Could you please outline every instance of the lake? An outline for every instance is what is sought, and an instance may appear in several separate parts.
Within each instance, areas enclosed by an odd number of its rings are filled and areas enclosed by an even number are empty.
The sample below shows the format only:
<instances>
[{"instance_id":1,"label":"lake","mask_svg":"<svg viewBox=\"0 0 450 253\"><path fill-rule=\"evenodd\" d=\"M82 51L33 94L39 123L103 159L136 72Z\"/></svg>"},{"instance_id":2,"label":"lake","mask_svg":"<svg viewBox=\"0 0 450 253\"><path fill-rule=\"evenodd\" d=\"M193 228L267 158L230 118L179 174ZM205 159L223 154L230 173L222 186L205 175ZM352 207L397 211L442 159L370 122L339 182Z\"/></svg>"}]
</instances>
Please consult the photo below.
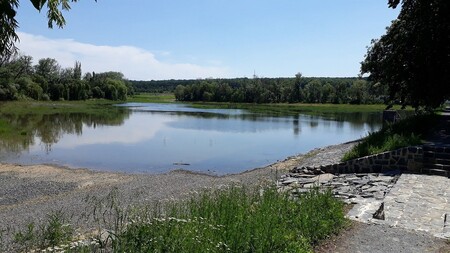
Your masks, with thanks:
<instances>
[{"instance_id":1,"label":"lake","mask_svg":"<svg viewBox=\"0 0 450 253\"><path fill-rule=\"evenodd\" d=\"M74 113L43 115L2 115L2 118L11 124L28 130L22 138L9 138L0 140L0 161L7 163L32 164L53 164L79 168L87 168L104 171L114 171L138 173L161 173L176 169L183 169L221 175L240 172L257 167L261 167L300 153L304 153L315 148L355 140L381 127L381 115L376 113L346 113L323 116L300 115L278 115L258 113L235 109L196 109L184 104L159 104L129 103L118 106L112 106L108 113L97 115Z\"/></svg>"}]
</instances>

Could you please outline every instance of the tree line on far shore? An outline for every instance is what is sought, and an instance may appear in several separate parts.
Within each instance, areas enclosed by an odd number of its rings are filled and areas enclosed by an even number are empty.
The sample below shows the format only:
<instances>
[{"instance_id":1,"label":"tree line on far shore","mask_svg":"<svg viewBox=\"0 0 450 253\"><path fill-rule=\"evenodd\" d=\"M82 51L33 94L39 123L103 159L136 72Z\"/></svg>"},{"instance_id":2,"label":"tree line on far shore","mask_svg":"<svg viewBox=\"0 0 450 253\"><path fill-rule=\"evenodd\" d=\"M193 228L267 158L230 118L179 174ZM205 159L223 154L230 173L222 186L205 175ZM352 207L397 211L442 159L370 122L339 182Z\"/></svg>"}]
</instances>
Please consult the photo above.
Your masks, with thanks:
<instances>
[{"instance_id":1,"label":"tree line on far shore","mask_svg":"<svg viewBox=\"0 0 450 253\"><path fill-rule=\"evenodd\" d=\"M0 101L24 99L45 100L84 100L92 98L101 98L113 100L126 100L127 96L133 94L134 90L130 82L125 79L122 73L118 72L91 73L89 72L82 76L81 63L76 61L73 68L62 68L55 59L49 58L40 59L37 64L33 65L31 56L21 55L16 55L10 58L4 59L0 62Z\"/></svg>"},{"instance_id":2,"label":"tree line on far shore","mask_svg":"<svg viewBox=\"0 0 450 253\"><path fill-rule=\"evenodd\" d=\"M387 98L387 92L384 86L377 85L361 78L306 78L301 76L301 74L297 74L295 78L259 78L215 79L185 80L184 82L179 80L173 80L177 85L174 90L175 97L179 101L200 101L223 102L254 103L311 103L362 104L385 103ZM155 82L148 82L147 88L153 86L160 89L160 81ZM135 85L136 91L145 91L142 81L140 86Z\"/></svg>"}]
</instances>

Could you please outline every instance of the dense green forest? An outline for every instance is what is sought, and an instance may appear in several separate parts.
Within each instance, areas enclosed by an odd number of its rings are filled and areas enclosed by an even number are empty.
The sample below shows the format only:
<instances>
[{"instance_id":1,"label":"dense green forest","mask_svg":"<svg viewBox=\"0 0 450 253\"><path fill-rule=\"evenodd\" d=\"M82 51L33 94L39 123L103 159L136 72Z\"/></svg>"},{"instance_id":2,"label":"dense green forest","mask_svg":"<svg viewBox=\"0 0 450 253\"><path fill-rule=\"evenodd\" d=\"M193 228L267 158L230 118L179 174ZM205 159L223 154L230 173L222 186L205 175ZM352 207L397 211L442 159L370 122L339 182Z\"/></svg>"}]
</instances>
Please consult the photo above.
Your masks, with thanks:
<instances>
[{"instance_id":1,"label":"dense green forest","mask_svg":"<svg viewBox=\"0 0 450 253\"><path fill-rule=\"evenodd\" d=\"M32 56L17 55L16 56L0 61L0 100L14 100L23 99L46 100L83 100L93 98L103 98L113 100L125 100L128 95L133 95L133 88L120 72L87 73L82 77L81 63L75 61L74 68L61 68L55 59L48 58L40 59L36 65L32 65Z\"/></svg>"},{"instance_id":2,"label":"dense green forest","mask_svg":"<svg viewBox=\"0 0 450 253\"><path fill-rule=\"evenodd\" d=\"M258 78L212 79L186 80L146 81L131 81L134 87L137 92L174 92L176 99L180 101L203 101L226 102L265 103L333 103L340 104L345 103L358 104L381 103L385 102L387 92L384 87L377 84L373 84L361 78L317 78L303 77L298 73L295 78Z\"/></svg>"}]
</instances>

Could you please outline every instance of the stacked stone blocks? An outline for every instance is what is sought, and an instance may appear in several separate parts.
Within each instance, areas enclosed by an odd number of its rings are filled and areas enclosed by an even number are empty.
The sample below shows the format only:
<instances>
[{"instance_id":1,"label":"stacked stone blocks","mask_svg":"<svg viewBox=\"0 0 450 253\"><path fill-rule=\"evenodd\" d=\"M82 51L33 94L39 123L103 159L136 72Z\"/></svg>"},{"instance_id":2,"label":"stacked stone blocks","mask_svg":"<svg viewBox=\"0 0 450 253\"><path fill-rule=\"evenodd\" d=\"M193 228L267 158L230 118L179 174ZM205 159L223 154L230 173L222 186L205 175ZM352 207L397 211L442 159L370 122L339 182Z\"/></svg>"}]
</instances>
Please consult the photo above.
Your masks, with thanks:
<instances>
[{"instance_id":1,"label":"stacked stone blocks","mask_svg":"<svg viewBox=\"0 0 450 253\"><path fill-rule=\"evenodd\" d=\"M327 165L313 168L300 168L304 170L315 171L319 171L322 173L336 173L340 174L349 173L379 173L396 170L413 172L414 173L421 173L423 157L423 146L413 146L399 149L393 151L389 151L378 154L355 159L340 163Z\"/></svg>"}]
</instances>

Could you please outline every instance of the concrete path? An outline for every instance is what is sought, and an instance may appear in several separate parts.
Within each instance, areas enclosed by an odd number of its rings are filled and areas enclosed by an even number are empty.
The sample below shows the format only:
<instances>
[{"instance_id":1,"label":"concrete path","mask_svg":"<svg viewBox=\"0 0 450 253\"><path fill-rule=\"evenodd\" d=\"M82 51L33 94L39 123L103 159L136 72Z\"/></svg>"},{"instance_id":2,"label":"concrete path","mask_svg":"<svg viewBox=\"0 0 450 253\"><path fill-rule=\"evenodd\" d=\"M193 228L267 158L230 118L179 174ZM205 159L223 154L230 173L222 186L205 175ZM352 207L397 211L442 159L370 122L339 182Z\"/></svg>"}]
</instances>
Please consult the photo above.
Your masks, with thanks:
<instances>
[{"instance_id":1,"label":"concrete path","mask_svg":"<svg viewBox=\"0 0 450 253\"><path fill-rule=\"evenodd\" d=\"M426 175L402 174L394 186L384 200L384 210L385 218L384 223L392 226L419 231L425 232L441 238L450 238L450 179L446 177Z\"/></svg>"}]
</instances>

